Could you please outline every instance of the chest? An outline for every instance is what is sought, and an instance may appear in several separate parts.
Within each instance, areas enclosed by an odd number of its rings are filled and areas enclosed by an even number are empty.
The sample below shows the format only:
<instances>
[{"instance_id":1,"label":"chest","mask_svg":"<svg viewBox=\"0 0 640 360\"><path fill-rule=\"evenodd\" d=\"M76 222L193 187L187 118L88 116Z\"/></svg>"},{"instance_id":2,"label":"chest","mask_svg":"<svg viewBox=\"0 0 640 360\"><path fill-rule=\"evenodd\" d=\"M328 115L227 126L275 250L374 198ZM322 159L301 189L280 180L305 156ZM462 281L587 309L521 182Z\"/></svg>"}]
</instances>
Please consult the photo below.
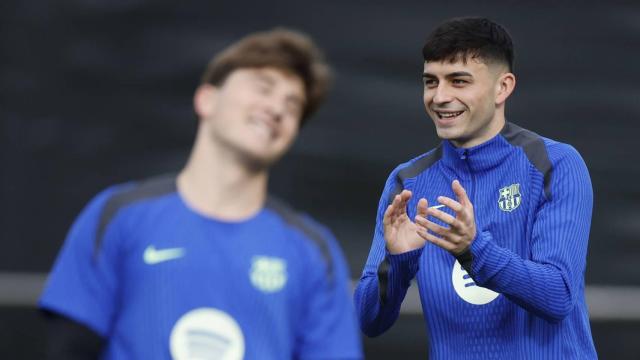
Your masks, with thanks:
<instances>
[{"instance_id":1,"label":"chest","mask_svg":"<svg viewBox=\"0 0 640 360\"><path fill-rule=\"evenodd\" d=\"M224 349L242 349L248 354L259 348L268 353L288 352L290 335L302 309L298 300L304 294L304 259L308 258L289 229L270 222L259 222L244 226L237 224L211 224L196 218L179 218L167 217L162 219L139 220L126 235L122 255L119 285L120 309L115 324L116 330L127 334L138 329L146 336L162 343L193 343L205 338L207 346L218 346L222 340ZM268 340L271 333L279 334L278 341ZM144 329L137 324L145 323ZM248 339L267 339L258 341Z\"/></svg>"},{"instance_id":2,"label":"chest","mask_svg":"<svg viewBox=\"0 0 640 360\"><path fill-rule=\"evenodd\" d=\"M541 188L527 166L515 166L486 173L480 173L441 171L429 174L415 183L414 187L415 201L422 197L426 198L431 206L436 205L438 196L445 196L458 200L451 187L451 182L456 179L460 181L473 205L477 232L489 232L494 242L499 246L518 254L524 258L530 258L529 251L534 217L540 198ZM491 312L504 305L504 299L494 292L477 286L453 256L444 250L431 244L426 244L421 260L421 270L417 278L421 288L423 303L428 304L424 307L435 316L439 318L443 317L455 322L461 319L458 315L471 310L470 316L476 316L474 311ZM445 207L440 209L454 216L454 211ZM416 205L410 204L410 209Z\"/></svg>"},{"instance_id":3,"label":"chest","mask_svg":"<svg viewBox=\"0 0 640 360\"><path fill-rule=\"evenodd\" d=\"M491 233L498 245L508 248L526 257L527 244L530 240L531 228L536 209L539 205L541 188L537 183L536 178L532 175L528 166L506 166L495 171L476 173L466 171L458 172L447 170L434 171L421 176L414 183L408 184L414 195L408 206L408 212L411 217L415 216L417 203L420 198L426 198L430 206L439 206L438 197L443 196L459 201L451 187L452 180L459 180L473 205L476 227L478 231L487 231ZM441 210L455 216L455 212L447 207L442 207Z\"/></svg>"},{"instance_id":4,"label":"chest","mask_svg":"<svg viewBox=\"0 0 640 360\"><path fill-rule=\"evenodd\" d=\"M130 245L123 256L123 273L127 276L122 281L124 291L133 294L142 290L149 293L162 294L167 298L192 298L204 302L237 303L237 298L266 298L272 300L282 300L295 287L298 280L296 276L300 271L299 251L292 236L286 229L268 224L254 224L250 226L232 225L213 225L187 219L182 224L163 224L159 219L154 227L145 227L143 223L137 230L132 231L127 241Z\"/></svg>"}]
</instances>

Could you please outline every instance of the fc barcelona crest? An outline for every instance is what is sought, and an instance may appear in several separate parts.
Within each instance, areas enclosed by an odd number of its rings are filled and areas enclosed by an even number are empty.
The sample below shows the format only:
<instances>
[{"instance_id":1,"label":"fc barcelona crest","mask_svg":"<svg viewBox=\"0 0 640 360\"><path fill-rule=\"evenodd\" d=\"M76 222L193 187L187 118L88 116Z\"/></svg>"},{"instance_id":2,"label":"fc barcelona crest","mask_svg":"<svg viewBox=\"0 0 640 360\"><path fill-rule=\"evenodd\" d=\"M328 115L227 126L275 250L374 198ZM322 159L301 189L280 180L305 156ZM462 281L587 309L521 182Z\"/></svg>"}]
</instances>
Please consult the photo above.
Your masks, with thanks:
<instances>
[{"instance_id":1,"label":"fc barcelona crest","mask_svg":"<svg viewBox=\"0 0 640 360\"><path fill-rule=\"evenodd\" d=\"M266 293L273 293L282 289L285 285L287 281L287 264L284 259L276 257L262 256L254 256L252 260L252 265L250 271L250 279L253 285L258 289Z\"/></svg>"},{"instance_id":2,"label":"fc barcelona crest","mask_svg":"<svg viewBox=\"0 0 640 360\"><path fill-rule=\"evenodd\" d=\"M510 212L516 209L520 205L521 201L521 195L519 190L520 184L514 184L504 187L499 190L499 196L498 203L501 210L506 212Z\"/></svg>"}]
</instances>

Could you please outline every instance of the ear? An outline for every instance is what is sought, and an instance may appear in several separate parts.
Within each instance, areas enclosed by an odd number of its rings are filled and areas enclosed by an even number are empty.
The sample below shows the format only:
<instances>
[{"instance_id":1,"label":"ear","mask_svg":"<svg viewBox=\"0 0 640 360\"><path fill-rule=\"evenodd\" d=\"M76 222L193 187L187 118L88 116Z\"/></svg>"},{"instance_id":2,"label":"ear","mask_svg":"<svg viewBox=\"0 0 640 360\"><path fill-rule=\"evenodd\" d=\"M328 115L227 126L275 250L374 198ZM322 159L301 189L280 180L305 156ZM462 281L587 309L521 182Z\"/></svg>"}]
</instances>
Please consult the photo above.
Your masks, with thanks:
<instances>
[{"instance_id":1,"label":"ear","mask_svg":"<svg viewBox=\"0 0 640 360\"><path fill-rule=\"evenodd\" d=\"M218 88L210 84L202 84L196 89L193 100L194 110L198 117L200 119L208 117L215 111L216 104L218 99Z\"/></svg>"},{"instance_id":2,"label":"ear","mask_svg":"<svg viewBox=\"0 0 640 360\"><path fill-rule=\"evenodd\" d=\"M516 79L514 74L510 72L507 72L500 75L497 81L496 86L496 105L502 105L506 100L510 96L514 89L516 84Z\"/></svg>"}]
</instances>

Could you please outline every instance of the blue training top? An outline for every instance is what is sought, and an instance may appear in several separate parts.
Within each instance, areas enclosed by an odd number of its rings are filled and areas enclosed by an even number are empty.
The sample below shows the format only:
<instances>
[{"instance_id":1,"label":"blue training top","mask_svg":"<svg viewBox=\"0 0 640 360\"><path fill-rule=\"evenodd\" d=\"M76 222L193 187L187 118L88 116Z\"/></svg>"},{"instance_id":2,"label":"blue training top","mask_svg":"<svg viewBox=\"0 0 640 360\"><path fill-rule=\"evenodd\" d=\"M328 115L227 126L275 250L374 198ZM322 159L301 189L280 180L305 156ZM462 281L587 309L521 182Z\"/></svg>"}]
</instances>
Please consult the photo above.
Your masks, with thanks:
<instances>
[{"instance_id":1,"label":"blue training top","mask_svg":"<svg viewBox=\"0 0 640 360\"><path fill-rule=\"evenodd\" d=\"M362 358L362 351L356 318L349 294L349 276L343 255L329 231L272 199L254 217L238 222L224 222L200 215L186 206L176 190L174 176L112 187L99 194L82 212L71 229L51 274L39 304L41 308L55 312L87 326L108 340L103 359L290 359Z\"/></svg>"},{"instance_id":2,"label":"blue training top","mask_svg":"<svg viewBox=\"0 0 640 360\"><path fill-rule=\"evenodd\" d=\"M395 322L411 279L417 279L429 339L431 359L590 359L597 358L592 339L584 293L584 276L593 197L588 171L578 152L570 146L547 139L508 122L499 135L484 143L468 149L457 148L447 141L431 151L397 167L387 181L380 201L372 247L355 295L355 303L362 330L371 337L381 334ZM421 249L397 255L387 253L383 232L383 214L395 195L406 189L414 192L407 208L410 219L415 218L417 201L424 197L434 206L438 196L456 198L451 188L453 179L459 179L474 206L477 234L470 248L471 258L458 260L448 252L429 242Z\"/></svg>"}]
</instances>

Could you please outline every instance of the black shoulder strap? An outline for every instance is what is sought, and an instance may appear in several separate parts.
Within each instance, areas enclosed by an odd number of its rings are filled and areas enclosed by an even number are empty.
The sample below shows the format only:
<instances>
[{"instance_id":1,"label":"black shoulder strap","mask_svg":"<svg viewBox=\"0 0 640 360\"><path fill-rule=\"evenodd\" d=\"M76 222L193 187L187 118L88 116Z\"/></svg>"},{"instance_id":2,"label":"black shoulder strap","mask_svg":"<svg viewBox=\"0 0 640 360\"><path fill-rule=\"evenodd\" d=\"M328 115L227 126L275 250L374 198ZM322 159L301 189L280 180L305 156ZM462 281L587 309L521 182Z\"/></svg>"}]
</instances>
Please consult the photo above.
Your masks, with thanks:
<instances>
[{"instance_id":1,"label":"black shoulder strap","mask_svg":"<svg viewBox=\"0 0 640 360\"><path fill-rule=\"evenodd\" d=\"M135 185L131 188L115 194L105 204L101 214L96 233L94 249L94 258L99 253L106 228L113 218L121 208L132 203L147 199L164 195L176 191L176 175L167 175L149 179L141 182Z\"/></svg>"},{"instance_id":2,"label":"black shoulder strap","mask_svg":"<svg viewBox=\"0 0 640 360\"><path fill-rule=\"evenodd\" d=\"M548 155L544 141L541 136L533 132L520 127L512 123L507 122L501 133L501 134L511 145L521 147L524 151L528 159L543 176L544 182L544 193L547 199L551 199L551 192L550 187L552 172L552 165Z\"/></svg>"},{"instance_id":3,"label":"black shoulder strap","mask_svg":"<svg viewBox=\"0 0 640 360\"><path fill-rule=\"evenodd\" d=\"M333 282L334 276L333 259L327 241L317 228L313 226L300 215L291 207L276 197L269 196L267 200L266 207L273 210L283 218L285 222L292 226L297 228L316 244L320 250L323 257L327 264L328 273L327 275L332 283Z\"/></svg>"},{"instance_id":4,"label":"black shoulder strap","mask_svg":"<svg viewBox=\"0 0 640 360\"><path fill-rule=\"evenodd\" d=\"M439 144L436 148L424 156L418 159L408 166L398 171L396 178L396 182L394 190L389 193L388 202L390 204L395 196L401 193L404 188L403 184L406 179L412 178L417 176L442 158L442 144Z\"/></svg>"}]
</instances>

